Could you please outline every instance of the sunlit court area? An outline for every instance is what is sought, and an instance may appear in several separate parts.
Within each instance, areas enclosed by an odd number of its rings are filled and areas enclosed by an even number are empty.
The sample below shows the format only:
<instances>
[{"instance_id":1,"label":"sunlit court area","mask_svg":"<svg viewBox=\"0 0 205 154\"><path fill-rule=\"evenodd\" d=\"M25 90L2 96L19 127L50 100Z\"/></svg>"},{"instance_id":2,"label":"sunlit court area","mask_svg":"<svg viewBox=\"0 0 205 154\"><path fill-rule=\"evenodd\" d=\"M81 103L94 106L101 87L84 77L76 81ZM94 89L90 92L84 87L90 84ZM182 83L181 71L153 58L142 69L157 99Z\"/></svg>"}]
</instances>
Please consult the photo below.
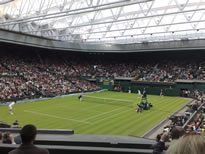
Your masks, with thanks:
<instances>
[{"instance_id":1,"label":"sunlit court area","mask_svg":"<svg viewBox=\"0 0 205 154\"><path fill-rule=\"evenodd\" d=\"M93 154L113 154L117 153L126 154L201 154L205 153L205 106L204 102L205 82L205 0L75 0L0 0L0 132L0 154L21 154L25 153L40 154L82 154L86 153Z\"/></svg>"}]
</instances>

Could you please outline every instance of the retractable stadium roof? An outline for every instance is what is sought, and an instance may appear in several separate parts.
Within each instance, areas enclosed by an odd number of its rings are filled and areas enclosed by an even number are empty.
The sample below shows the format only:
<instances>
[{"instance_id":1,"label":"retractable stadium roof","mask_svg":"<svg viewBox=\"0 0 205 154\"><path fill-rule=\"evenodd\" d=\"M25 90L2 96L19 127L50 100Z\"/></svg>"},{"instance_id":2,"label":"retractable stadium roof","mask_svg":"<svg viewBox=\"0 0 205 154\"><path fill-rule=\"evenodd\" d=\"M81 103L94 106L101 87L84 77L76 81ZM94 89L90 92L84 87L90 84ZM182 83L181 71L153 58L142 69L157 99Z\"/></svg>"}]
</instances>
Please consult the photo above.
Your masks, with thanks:
<instances>
[{"instance_id":1,"label":"retractable stadium roof","mask_svg":"<svg viewBox=\"0 0 205 154\"><path fill-rule=\"evenodd\" d=\"M179 40L201 39L205 38L205 0L0 0L0 28L16 31L24 33L46 37L62 41L86 43L102 43L125 44L134 43L155 42Z\"/></svg>"}]
</instances>

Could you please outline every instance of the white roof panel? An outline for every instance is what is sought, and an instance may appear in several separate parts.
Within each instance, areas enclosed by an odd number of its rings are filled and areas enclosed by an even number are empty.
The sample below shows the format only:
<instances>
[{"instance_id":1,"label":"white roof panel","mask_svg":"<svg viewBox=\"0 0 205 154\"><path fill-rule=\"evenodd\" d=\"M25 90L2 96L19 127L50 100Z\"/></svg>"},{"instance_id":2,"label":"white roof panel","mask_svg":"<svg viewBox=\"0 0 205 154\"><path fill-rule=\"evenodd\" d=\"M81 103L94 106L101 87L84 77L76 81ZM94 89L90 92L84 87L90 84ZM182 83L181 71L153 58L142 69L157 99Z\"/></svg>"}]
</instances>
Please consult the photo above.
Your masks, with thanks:
<instances>
[{"instance_id":1,"label":"white roof panel","mask_svg":"<svg viewBox=\"0 0 205 154\"><path fill-rule=\"evenodd\" d=\"M76 41L82 42L82 39L93 43L118 43L122 44L131 43L140 43L144 41L161 41L178 40L182 38L195 39L204 38L205 16L205 0L162 0L136 0L14 0L10 2L1 3L1 0L0 1L0 28L12 30L18 30L25 33L47 37L54 39L62 39L69 42ZM15 27L17 26L21 29Z\"/></svg>"}]
</instances>

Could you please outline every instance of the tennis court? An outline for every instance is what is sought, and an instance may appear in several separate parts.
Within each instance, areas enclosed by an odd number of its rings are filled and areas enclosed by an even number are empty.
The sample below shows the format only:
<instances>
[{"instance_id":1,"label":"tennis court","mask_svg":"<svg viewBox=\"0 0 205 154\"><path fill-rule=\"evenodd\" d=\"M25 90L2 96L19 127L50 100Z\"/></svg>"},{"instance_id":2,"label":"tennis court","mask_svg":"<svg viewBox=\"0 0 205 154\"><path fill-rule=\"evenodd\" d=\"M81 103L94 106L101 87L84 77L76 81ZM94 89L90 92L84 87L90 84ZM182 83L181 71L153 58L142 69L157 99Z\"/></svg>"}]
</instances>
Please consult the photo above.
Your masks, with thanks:
<instances>
[{"instance_id":1,"label":"tennis court","mask_svg":"<svg viewBox=\"0 0 205 154\"><path fill-rule=\"evenodd\" d=\"M137 94L132 93L132 94L117 92L101 92L83 96L83 100L81 103L78 99L78 96L67 97L61 98L57 98L29 103L17 104L14 106L15 110L13 116L9 114L8 106L0 106L0 121L12 123L17 119L18 119L21 126L30 123L35 124L38 128L59 129L73 129L75 132L75 134L86 134L121 135L126 135L141 136L161 121L180 108L191 100L186 98L172 97L162 97L158 96L148 95L148 102L152 102L153 106L150 110L143 111L142 113L136 113L137 103L140 103L141 99L139 98Z\"/></svg>"}]
</instances>

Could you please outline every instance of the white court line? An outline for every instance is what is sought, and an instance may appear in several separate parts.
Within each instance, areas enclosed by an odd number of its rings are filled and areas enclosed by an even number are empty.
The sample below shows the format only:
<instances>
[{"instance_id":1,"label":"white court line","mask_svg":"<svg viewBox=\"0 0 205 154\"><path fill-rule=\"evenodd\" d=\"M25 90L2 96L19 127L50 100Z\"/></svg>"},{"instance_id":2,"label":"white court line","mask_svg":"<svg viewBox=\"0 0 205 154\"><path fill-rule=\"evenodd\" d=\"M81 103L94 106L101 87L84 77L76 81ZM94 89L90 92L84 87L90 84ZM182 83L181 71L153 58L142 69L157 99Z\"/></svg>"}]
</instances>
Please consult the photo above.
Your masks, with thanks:
<instances>
[{"instance_id":1,"label":"white court line","mask_svg":"<svg viewBox=\"0 0 205 154\"><path fill-rule=\"evenodd\" d=\"M43 113L35 112L27 110L24 110L24 112L33 113L34 114L41 115L49 117L51 117L64 120L72 121L81 123L92 124L89 122L78 120L66 118L61 117L47 114Z\"/></svg>"},{"instance_id":2,"label":"white court line","mask_svg":"<svg viewBox=\"0 0 205 154\"><path fill-rule=\"evenodd\" d=\"M105 114L110 113L112 112L120 109L124 107L121 107L113 110L111 110L107 112L101 113L103 114L99 114L95 116L93 116L91 117L86 119L86 121L97 117L101 116Z\"/></svg>"},{"instance_id":3,"label":"white court line","mask_svg":"<svg viewBox=\"0 0 205 154\"><path fill-rule=\"evenodd\" d=\"M42 107L33 108L34 110L43 111L48 109L52 109L57 107L55 106L56 107L52 106L50 107L46 107L42 108ZM70 103L69 104L69 106L74 105L77 103L70 102L65 102L66 104L62 104L58 103L58 107L64 107L68 106L68 104L66 103ZM50 105L49 103L48 105ZM53 104L53 103L52 102L52 104ZM64 103L64 102L63 102L63 103Z\"/></svg>"},{"instance_id":4,"label":"white court line","mask_svg":"<svg viewBox=\"0 0 205 154\"><path fill-rule=\"evenodd\" d=\"M108 98L100 97L90 96L84 95L83 97L93 98L105 100L119 101L123 101L132 102L132 100L130 100L118 99Z\"/></svg>"},{"instance_id":5,"label":"white court line","mask_svg":"<svg viewBox=\"0 0 205 154\"><path fill-rule=\"evenodd\" d=\"M94 124L98 123L106 119L108 119L115 116L123 113L123 112L127 112L129 110L125 110L120 112L119 112L115 114L110 115L112 116L106 117L97 121L92 124ZM130 110L132 109L128 109Z\"/></svg>"}]
</instances>

